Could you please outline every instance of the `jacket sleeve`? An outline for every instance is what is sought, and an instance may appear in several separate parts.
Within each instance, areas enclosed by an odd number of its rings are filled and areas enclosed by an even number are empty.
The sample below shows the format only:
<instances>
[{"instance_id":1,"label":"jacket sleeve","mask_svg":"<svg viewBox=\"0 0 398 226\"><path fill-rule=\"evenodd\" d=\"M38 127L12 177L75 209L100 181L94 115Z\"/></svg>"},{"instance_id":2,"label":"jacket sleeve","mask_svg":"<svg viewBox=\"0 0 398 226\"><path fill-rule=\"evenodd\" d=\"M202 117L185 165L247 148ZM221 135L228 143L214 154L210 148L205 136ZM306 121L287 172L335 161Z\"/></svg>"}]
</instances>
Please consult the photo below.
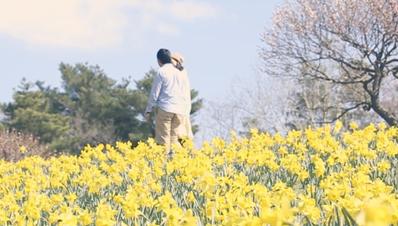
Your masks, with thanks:
<instances>
[{"instance_id":1,"label":"jacket sleeve","mask_svg":"<svg viewBox=\"0 0 398 226\"><path fill-rule=\"evenodd\" d=\"M152 112L153 108L154 107L155 107L159 97L162 86L162 81L161 77L159 73L157 73L157 74L154 78L152 85L151 91L149 96L147 106L145 112L145 113Z\"/></svg>"}]
</instances>

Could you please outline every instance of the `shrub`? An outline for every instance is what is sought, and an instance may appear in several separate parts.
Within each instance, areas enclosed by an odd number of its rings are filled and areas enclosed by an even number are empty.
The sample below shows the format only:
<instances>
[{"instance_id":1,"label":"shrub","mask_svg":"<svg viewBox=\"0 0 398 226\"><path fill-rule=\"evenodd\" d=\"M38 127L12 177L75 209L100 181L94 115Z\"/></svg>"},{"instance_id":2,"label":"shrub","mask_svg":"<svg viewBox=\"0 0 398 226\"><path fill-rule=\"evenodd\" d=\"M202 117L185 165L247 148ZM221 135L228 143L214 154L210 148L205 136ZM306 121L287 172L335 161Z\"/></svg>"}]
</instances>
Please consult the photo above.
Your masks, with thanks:
<instances>
[{"instance_id":1,"label":"shrub","mask_svg":"<svg viewBox=\"0 0 398 226\"><path fill-rule=\"evenodd\" d=\"M10 131L2 129L0 131L0 158L9 161L17 161L22 159L27 156L38 155L42 157L48 157L51 153L46 146L40 144L38 139L36 139L33 135L20 133L16 131Z\"/></svg>"}]
</instances>

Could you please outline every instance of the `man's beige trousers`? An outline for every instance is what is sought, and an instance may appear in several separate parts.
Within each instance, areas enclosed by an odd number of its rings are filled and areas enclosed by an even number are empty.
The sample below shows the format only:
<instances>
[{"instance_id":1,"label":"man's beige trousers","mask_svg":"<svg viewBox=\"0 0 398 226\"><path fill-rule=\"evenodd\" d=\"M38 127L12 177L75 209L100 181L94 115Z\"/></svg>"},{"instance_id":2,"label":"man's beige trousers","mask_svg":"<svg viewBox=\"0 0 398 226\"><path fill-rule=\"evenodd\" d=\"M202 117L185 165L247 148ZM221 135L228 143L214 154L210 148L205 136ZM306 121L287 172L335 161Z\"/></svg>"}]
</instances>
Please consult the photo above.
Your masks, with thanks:
<instances>
[{"instance_id":1,"label":"man's beige trousers","mask_svg":"<svg viewBox=\"0 0 398 226\"><path fill-rule=\"evenodd\" d=\"M185 120L183 115L167 112L157 107L156 122L155 139L157 143L161 145L165 145L167 151L170 151L171 147L171 144L179 144L178 140L180 135L180 128Z\"/></svg>"}]
</instances>

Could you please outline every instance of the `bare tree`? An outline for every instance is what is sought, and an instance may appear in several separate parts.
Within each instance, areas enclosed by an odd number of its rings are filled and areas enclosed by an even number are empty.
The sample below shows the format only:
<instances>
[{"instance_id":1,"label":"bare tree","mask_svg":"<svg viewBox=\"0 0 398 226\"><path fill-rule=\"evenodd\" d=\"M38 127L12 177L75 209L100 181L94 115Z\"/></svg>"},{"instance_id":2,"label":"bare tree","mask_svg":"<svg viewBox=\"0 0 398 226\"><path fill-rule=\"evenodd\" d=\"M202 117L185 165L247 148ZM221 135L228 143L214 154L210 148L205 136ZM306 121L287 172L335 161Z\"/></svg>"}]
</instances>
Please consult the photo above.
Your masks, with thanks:
<instances>
[{"instance_id":1,"label":"bare tree","mask_svg":"<svg viewBox=\"0 0 398 226\"><path fill-rule=\"evenodd\" d=\"M272 132L278 132L287 131L289 122L292 120L287 114L289 107L289 103L288 98L291 92L295 88L295 84L293 80L263 76L262 74L257 74L250 79L244 78L235 81L235 84L232 88L230 97L233 101L239 110L243 128L243 134L252 128L256 128L263 131Z\"/></svg>"},{"instance_id":2,"label":"bare tree","mask_svg":"<svg viewBox=\"0 0 398 226\"><path fill-rule=\"evenodd\" d=\"M32 135L28 134L24 134L11 130L0 129L0 159L8 161L18 161L26 157L31 156L39 156L45 158L52 156L55 156L55 153L50 151L50 150L47 146L40 144L39 140Z\"/></svg>"},{"instance_id":3,"label":"bare tree","mask_svg":"<svg viewBox=\"0 0 398 226\"><path fill-rule=\"evenodd\" d=\"M204 101L204 107L201 111L200 118L199 117L201 130L194 136L201 141L209 140L214 137L219 137L228 140L231 131L237 131L241 130L241 126L242 124L238 109L234 104L228 101Z\"/></svg>"},{"instance_id":4,"label":"bare tree","mask_svg":"<svg viewBox=\"0 0 398 226\"><path fill-rule=\"evenodd\" d=\"M207 140L215 136L227 139L230 137L231 131L235 132L239 135L247 135L252 127L263 131L272 132L286 132L290 127L289 123L294 120L287 115L290 91L294 89L292 81L286 79L282 80L277 78L268 77L261 75L257 75L248 79L245 77L235 78L228 93L220 100L210 102L208 101L204 103L204 108L201 112L200 122L201 128L197 137L200 140Z\"/></svg>"},{"instance_id":5,"label":"bare tree","mask_svg":"<svg viewBox=\"0 0 398 226\"><path fill-rule=\"evenodd\" d=\"M372 122L380 122L380 117L373 112L369 113L368 109L359 108L351 112L350 105L363 97L362 93L358 93L356 88L348 85L344 86L340 86L336 84L324 82L324 81L312 78L307 78L298 81L294 89L289 97L289 108L287 113L293 121L290 122L291 128L298 129L303 129L310 125L315 126L320 126L325 123L331 123L338 119L347 126L350 122L354 121L361 125L366 125Z\"/></svg>"},{"instance_id":6,"label":"bare tree","mask_svg":"<svg viewBox=\"0 0 398 226\"><path fill-rule=\"evenodd\" d=\"M343 108L339 109L340 114L335 117L336 119L349 112L360 108L368 110L372 110L390 125L398 125L397 109L386 106L384 99L393 96L398 92L389 86L398 80L398 0L290 0L277 10L273 19L273 28L263 34L263 40L265 44L261 52L261 56L265 64L264 70L270 74L312 78L327 83L331 83L335 85L354 88L360 98L349 98L344 100ZM306 73L302 73L304 67Z\"/></svg>"}]
</instances>

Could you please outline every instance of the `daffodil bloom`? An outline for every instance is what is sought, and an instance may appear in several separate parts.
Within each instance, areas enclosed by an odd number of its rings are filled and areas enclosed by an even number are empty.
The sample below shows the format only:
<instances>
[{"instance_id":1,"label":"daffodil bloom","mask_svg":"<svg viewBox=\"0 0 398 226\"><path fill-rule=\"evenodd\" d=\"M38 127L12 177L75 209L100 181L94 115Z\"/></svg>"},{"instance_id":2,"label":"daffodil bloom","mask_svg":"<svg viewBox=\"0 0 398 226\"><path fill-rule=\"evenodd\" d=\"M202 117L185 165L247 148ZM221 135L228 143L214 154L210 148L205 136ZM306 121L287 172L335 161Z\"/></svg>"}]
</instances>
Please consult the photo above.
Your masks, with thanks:
<instances>
[{"instance_id":1,"label":"daffodil bloom","mask_svg":"<svg viewBox=\"0 0 398 226\"><path fill-rule=\"evenodd\" d=\"M381 124L368 126L362 129L355 123L350 123L350 129L343 128L342 122L336 122L334 127L309 128L301 131L291 131L284 136L278 133L273 135L253 129L248 137L240 137L235 133L229 142L218 137L196 149L190 140L180 147L174 147L174 157L169 157L163 147L156 144L152 138L133 147L131 142L117 142L115 146L108 144L101 144L95 147L87 145L82 151L80 156L61 156L44 159L36 156L28 157L16 163L0 161L0 224L23 225L194 225L335 225L351 224L353 219L359 225L383 225L398 224L398 187L395 170L397 163L395 157L398 153L398 129ZM27 152L21 145L21 152Z\"/></svg>"}]
</instances>

